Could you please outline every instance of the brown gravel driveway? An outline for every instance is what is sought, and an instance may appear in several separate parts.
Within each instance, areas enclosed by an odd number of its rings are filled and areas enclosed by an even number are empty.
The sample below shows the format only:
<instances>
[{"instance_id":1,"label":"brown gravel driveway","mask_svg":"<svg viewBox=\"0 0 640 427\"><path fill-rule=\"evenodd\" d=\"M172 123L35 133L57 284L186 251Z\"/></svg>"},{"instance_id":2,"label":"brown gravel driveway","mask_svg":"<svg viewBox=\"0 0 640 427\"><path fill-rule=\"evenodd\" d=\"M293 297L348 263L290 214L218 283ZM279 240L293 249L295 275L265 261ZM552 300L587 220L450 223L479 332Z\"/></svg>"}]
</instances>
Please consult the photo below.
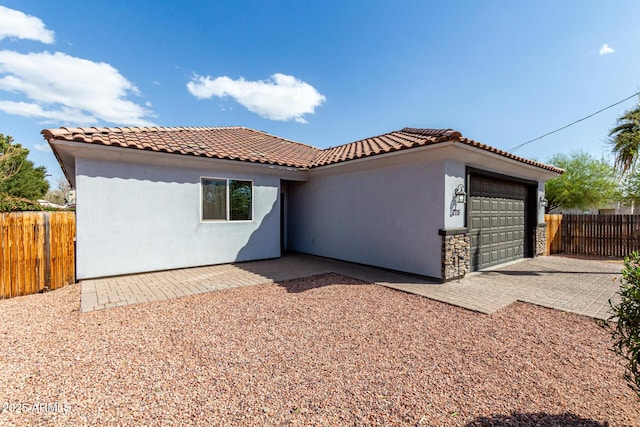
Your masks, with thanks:
<instances>
[{"instance_id":1,"label":"brown gravel driveway","mask_svg":"<svg viewBox=\"0 0 640 427\"><path fill-rule=\"evenodd\" d=\"M640 402L622 381L622 365L608 349L611 340L590 318L519 302L487 315L333 274L228 290L88 313L79 313L80 286L72 285L53 292L0 301L0 425L256 425L331 426L336 425L569 426L640 425Z\"/></svg>"}]
</instances>

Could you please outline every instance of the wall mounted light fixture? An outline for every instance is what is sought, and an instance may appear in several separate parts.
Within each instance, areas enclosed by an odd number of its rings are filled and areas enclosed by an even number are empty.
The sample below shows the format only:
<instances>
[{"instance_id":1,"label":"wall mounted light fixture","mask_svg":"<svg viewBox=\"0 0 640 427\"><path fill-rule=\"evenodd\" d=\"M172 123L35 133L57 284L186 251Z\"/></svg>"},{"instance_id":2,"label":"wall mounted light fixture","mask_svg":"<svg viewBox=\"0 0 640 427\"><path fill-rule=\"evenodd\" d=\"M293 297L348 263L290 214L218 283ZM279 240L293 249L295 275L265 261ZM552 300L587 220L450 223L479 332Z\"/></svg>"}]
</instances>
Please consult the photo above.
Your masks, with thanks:
<instances>
[{"instance_id":1,"label":"wall mounted light fixture","mask_svg":"<svg viewBox=\"0 0 640 427\"><path fill-rule=\"evenodd\" d=\"M543 208L546 208L548 205L548 200L542 196L541 196L539 200L539 206Z\"/></svg>"},{"instance_id":2,"label":"wall mounted light fixture","mask_svg":"<svg viewBox=\"0 0 640 427\"><path fill-rule=\"evenodd\" d=\"M467 195L464 189L464 188L463 184L458 185L458 186L455 191L455 200L457 204L465 204L467 200Z\"/></svg>"}]
</instances>

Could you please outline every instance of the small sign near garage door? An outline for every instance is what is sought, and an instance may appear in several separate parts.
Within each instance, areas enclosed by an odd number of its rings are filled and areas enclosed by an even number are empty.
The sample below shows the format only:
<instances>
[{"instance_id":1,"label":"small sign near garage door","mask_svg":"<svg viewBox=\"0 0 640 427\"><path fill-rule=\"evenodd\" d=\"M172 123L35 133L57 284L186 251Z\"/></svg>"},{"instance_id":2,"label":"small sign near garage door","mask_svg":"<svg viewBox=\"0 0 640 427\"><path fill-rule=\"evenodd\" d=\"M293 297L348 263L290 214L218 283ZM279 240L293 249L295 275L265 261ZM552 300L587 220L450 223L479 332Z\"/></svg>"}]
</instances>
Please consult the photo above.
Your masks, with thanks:
<instances>
[{"instance_id":1,"label":"small sign near garage door","mask_svg":"<svg viewBox=\"0 0 640 427\"><path fill-rule=\"evenodd\" d=\"M470 186L468 208L468 223L471 240L471 266L474 271L509 261L525 257L527 221L527 200L528 190L525 184L496 179L488 177L472 175L470 181Z\"/></svg>"}]
</instances>

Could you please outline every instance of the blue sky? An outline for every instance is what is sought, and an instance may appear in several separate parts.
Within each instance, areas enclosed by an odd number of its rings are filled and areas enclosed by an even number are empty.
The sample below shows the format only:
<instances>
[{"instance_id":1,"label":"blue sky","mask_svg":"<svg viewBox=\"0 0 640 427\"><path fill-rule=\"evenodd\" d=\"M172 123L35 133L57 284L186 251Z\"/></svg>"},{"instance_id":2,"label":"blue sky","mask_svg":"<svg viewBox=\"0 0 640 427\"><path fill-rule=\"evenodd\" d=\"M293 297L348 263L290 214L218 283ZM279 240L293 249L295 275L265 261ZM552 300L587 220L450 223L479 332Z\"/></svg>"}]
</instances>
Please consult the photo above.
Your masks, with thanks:
<instances>
[{"instance_id":1,"label":"blue sky","mask_svg":"<svg viewBox=\"0 0 640 427\"><path fill-rule=\"evenodd\" d=\"M153 124L161 126L245 126L319 147L334 146L406 127L453 128L472 139L506 150L632 95L640 90L640 1L544 1L532 2L496 1L205 1L10 1L0 0L0 133L11 135L31 151L30 158L37 164L46 166L53 182L63 174L39 133L44 128L64 126L127 126ZM545 161L553 154L581 149L599 157L610 157L605 137L619 115L639 102L636 97L577 125L519 149L516 154Z\"/></svg>"}]
</instances>

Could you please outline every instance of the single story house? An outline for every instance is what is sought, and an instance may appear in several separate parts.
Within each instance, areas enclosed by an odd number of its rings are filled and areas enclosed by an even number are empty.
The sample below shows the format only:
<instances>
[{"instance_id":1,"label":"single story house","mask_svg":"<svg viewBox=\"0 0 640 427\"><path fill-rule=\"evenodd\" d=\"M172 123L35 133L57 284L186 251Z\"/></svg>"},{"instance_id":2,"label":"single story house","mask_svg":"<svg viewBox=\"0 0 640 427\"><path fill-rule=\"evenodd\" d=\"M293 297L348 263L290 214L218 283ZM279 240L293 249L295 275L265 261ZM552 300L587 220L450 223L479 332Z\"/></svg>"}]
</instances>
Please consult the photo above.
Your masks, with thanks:
<instances>
[{"instance_id":1,"label":"single story house","mask_svg":"<svg viewBox=\"0 0 640 427\"><path fill-rule=\"evenodd\" d=\"M77 279L82 279L279 257L284 249L448 280L462 276L468 272L517 259L543 254L545 244L544 211L544 182L563 172L556 167L529 160L466 138L454 130L406 128L323 150L245 127L161 127L101 128L50 128L42 131L76 193L77 233Z\"/></svg>"}]
</instances>

